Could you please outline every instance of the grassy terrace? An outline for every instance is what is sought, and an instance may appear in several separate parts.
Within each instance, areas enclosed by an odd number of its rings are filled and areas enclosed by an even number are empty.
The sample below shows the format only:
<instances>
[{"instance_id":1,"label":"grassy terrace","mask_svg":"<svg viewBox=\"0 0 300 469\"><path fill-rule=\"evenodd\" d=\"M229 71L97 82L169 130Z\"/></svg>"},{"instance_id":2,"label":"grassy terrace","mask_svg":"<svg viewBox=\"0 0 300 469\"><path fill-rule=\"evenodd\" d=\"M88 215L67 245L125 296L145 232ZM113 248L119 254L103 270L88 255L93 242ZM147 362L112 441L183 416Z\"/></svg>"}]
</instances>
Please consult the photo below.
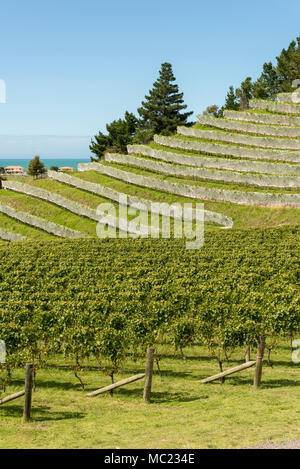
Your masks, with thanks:
<instances>
[{"instance_id":1,"label":"grassy terrace","mask_svg":"<svg viewBox=\"0 0 300 469\"><path fill-rule=\"evenodd\" d=\"M196 123L193 128L201 130L208 130L216 132L221 132L227 134L247 135L250 137L256 136L259 137L275 139L282 140L299 140L300 137L296 137L272 135L268 135L264 133L261 133L247 130L247 129L243 130L239 130L231 128L230 129L222 128L211 125ZM277 126L273 125L272 126L265 124L260 123L260 124L261 128L266 127L271 127L278 128L282 128L282 126L278 125ZM233 123L237 122L241 124L249 124L249 122L225 119L225 120ZM298 128L296 127L288 127L291 128ZM215 120L218 121L218 119Z\"/></svg>"},{"instance_id":2,"label":"grassy terrace","mask_svg":"<svg viewBox=\"0 0 300 469\"><path fill-rule=\"evenodd\" d=\"M245 148L257 150L269 150L286 152L288 155L288 152L294 153L300 151L300 150L295 150L287 149L287 150L280 148L269 147L265 147L259 144L255 145L248 145L241 143L228 142L220 140L210 139L206 139L198 137L181 135L177 134L172 137L179 140L190 141L195 141L201 143L212 143L221 145L232 146L241 148ZM219 129L211 128L203 130L214 130L215 132L228 133L232 132L225 132ZM267 138L274 139L281 139L284 137L275 137L261 136L260 137L267 139Z\"/></svg>"},{"instance_id":3,"label":"grassy terrace","mask_svg":"<svg viewBox=\"0 0 300 469\"><path fill-rule=\"evenodd\" d=\"M158 179L163 180L174 183L182 183L197 186L211 188L215 188L223 190L232 190L244 192L252 192L275 193L293 193L298 194L300 193L300 189L286 188L288 189L268 188L254 187L246 184L236 183L230 183L214 181L202 180L200 181L194 178L186 177L181 177L169 176L165 174L127 165L125 164L113 163L109 163L103 162L102 165L112 167L136 174L144 176L151 177Z\"/></svg>"},{"instance_id":4,"label":"grassy terrace","mask_svg":"<svg viewBox=\"0 0 300 469\"><path fill-rule=\"evenodd\" d=\"M9 217L4 214L0 213L0 228L18 234L22 235L26 237L31 240L47 241L48 240L55 239L55 236L50 234L46 232L22 223ZM6 241L0 240L4 242Z\"/></svg>"},{"instance_id":5,"label":"grassy terrace","mask_svg":"<svg viewBox=\"0 0 300 469\"><path fill-rule=\"evenodd\" d=\"M246 174L260 176L281 176L281 173L275 173L267 172L263 173L255 171L252 171L247 168L247 170L242 171L238 169L225 169L221 167L215 168L213 167L211 168L207 166L200 167L198 166L192 166L191 164L187 163L183 160L182 163L165 161L165 160L152 156L135 153L134 154L130 154L130 156L137 159L137 162L135 166L139 167L139 159L140 159L158 162L168 166L169 166L171 170L173 166L180 169L189 168L195 170L195 169L199 171L199 175L192 177L188 178L197 180L201 179L201 181L206 180L201 175L201 170L211 169L215 172L225 173L230 175L230 173L244 175ZM186 176L180 176L180 178L186 178ZM283 177L290 177L284 174ZM130 167L133 165L126 164ZM212 178L209 179L212 180Z\"/></svg>"},{"instance_id":6,"label":"grassy terrace","mask_svg":"<svg viewBox=\"0 0 300 469\"><path fill-rule=\"evenodd\" d=\"M229 110L229 112L235 112L238 114L243 114L246 116L250 115L259 116L273 117L278 118L284 118L288 121L293 122L294 120L295 119L300 120L300 115L294 115L277 112L271 112L266 110L258 109L252 109L248 108L250 109L243 111L238 110L238 111ZM289 126L289 124L282 123L278 124L284 126ZM270 125L276 125L271 123L270 123ZM247 119L246 122L248 122Z\"/></svg>"},{"instance_id":7,"label":"grassy terrace","mask_svg":"<svg viewBox=\"0 0 300 469\"><path fill-rule=\"evenodd\" d=\"M263 227L293 224L299 223L300 210L289 208L275 208L244 206L228 203L203 201L205 209L217 212L230 217L234 219L234 229L242 229L261 226ZM96 222L76 215L55 205L33 197L11 191L0 191L0 201L14 208L79 231L92 236L96 235ZM114 189L120 192L158 202L177 203L195 202L195 200L184 197L145 188L123 182L95 171L87 172L73 172L74 176ZM68 199L94 209L101 203L109 200L104 198L59 182L52 179L13 178L13 179L62 195ZM203 181L202 184L198 181L172 177L121 165L111 165L121 169L135 173L170 181L199 185L203 187L217 187L226 189L251 191L260 189L238 184L222 184ZM0 214L0 227L24 235L31 239L56 239L53 235L26 225ZM206 224L206 230L219 229L216 225ZM115 203L116 213L118 213L118 208ZM292 193L290 190L285 193ZM277 190L276 192L284 192Z\"/></svg>"},{"instance_id":8,"label":"grassy terrace","mask_svg":"<svg viewBox=\"0 0 300 469\"><path fill-rule=\"evenodd\" d=\"M74 202L79 203L95 210L99 204L107 202L107 199L97 195L89 193L85 191L78 189L55 180L50 178L36 179L29 177L27 177L25 181L24 178L13 178L12 180L25 183L29 185L53 192L62 196Z\"/></svg>"},{"instance_id":9,"label":"grassy terrace","mask_svg":"<svg viewBox=\"0 0 300 469\"><path fill-rule=\"evenodd\" d=\"M264 148L254 147L238 144L231 144L231 143L202 140L198 138L182 136L178 135L175 135L170 138L179 141L179 144L175 146L162 145L164 149L173 148L173 151L177 152L177 149L183 151L183 153L188 153L192 152L196 156L209 156L227 158L235 160L241 160L269 162L287 163L292 164L289 160L288 162L283 159L280 159L281 152L288 155L290 153L294 155L296 151L288 150L283 150L268 148ZM214 150L208 151L203 151L180 148L180 141L182 142L186 141L200 143L208 143L214 146ZM236 148L241 149L247 149L258 152L261 155L258 157L254 157L257 155L249 156L236 156L231 154L232 150ZM270 157L268 154L269 151L273 152L273 151L277 152L277 158L275 159ZM228 153L224 153L224 149L228 148ZM217 150L219 145L222 150ZM297 150L296 153L300 153Z\"/></svg>"},{"instance_id":10,"label":"grassy terrace","mask_svg":"<svg viewBox=\"0 0 300 469\"><path fill-rule=\"evenodd\" d=\"M88 207L89 208L96 210L99 204L108 202L113 204L115 208L117 217L119 214L119 205L115 202L110 199L105 198L89 192L82 190L60 182L50 178L37 179L31 178L26 178L26 184L46 190L60 195L72 201ZM135 215L128 214L128 220L134 219ZM13 179L24 183L24 178L17 178ZM149 222L151 218L151 215L149 215ZM68 212L65 208L64 210Z\"/></svg>"},{"instance_id":11,"label":"grassy terrace","mask_svg":"<svg viewBox=\"0 0 300 469\"><path fill-rule=\"evenodd\" d=\"M300 113L298 116L297 114L293 115L285 113L279 112L273 112L266 109L254 108L250 108L245 111L245 112L253 114L264 114L273 116L275 115L287 117L300 117ZM275 101L271 101L269 102L273 102ZM268 101L267 99L266 101Z\"/></svg>"},{"instance_id":12,"label":"grassy terrace","mask_svg":"<svg viewBox=\"0 0 300 469\"><path fill-rule=\"evenodd\" d=\"M246 120L238 119L234 119L227 117L221 118L213 118L217 121L224 121L232 123L245 124L252 124L262 128L266 127L270 127L276 129L280 128L284 129L287 127L293 129L299 129L300 125L298 126L294 125L274 124L269 123L255 122ZM201 128L204 126L209 130L216 130L216 127L202 124L200 123L195 123L192 128ZM250 114L255 114L262 115L266 113L255 112L255 113L250 110L246 111L236 111L243 113L246 117L248 113ZM230 132L235 132L235 129L230 129ZM262 136L264 134L259 133L258 136ZM278 114L278 117L282 117L282 115ZM241 133L241 131L236 131L237 133ZM219 128L217 130L225 130ZM269 114L273 115L275 114L270 113ZM226 128L225 131L229 131ZM253 135L253 132L250 134ZM201 116L201 114L198 115Z\"/></svg>"},{"instance_id":13,"label":"grassy terrace","mask_svg":"<svg viewBox=\"0 0 300 469\"><path fill-rule=\"evenodd\" d=\"M249 206L244 206L228 203L203 201L205 209L221 213L234 219L234 229L243 229L255 227L270 227L288 225L294 225L299 224L300 209L281 207L283 208L273 208ZM137 186L135 185L126 183L104 175L96 171L89 171L87 172L75 172L73 175L87 181L93 182L127 194L133 196L145 198L156 202L177 203L195 202L195 199L191 199L184 197Z\"/></svg>"},{"instance_id":14,"label":"grassy terrace","mask_svg":"<svg viewBox=\"0 0 300 469\"><path fill-rule=\"evenodd\" d=\"M95 236L96 231L96 222L76 215L66 210L55 205L36 198L8 190L0 190L0 202L20 211L42 218L48 221L56 223L91 236Z\"/></svg>"},{"instance_id":15,"label":"grassy terrace","mask_svg":"<svg viewBox=\"0 0 300 469\"><path fill-rule=\"evenodd\" d=\"M295 111L299 111L293 114L300 115L300 110L299 103L289 102L280 102L276 100L269 99L253 98L255 99L251 99L249 103L251 109L255 109L255 108L256 103L258 105L262 103L266 105L266 106L270 103L277 103L278 105L283 104L285 104L290 106L295 109L293 110ZM289 114L290 113L284 112L282 113L285 115Z\"/></svg>"},{"instance_id":16,"label":"grassy terrace","mask_svg":"<svg viewBox=\"0 0 300 469\"><path fill-rule=\"evenodd\" d=\"M149 146L154 149L162 151L165 151L173 153L185 155L199 157L199 158L203 157L208 158L210 157L215 159L220 158L224 159L225 158L231 160L245 162L245 161L254 162L266 162L274 164L286 164L298 166L297 163L281 161L279 160L257 159L257 160L253 158L249 159L245 158L240 158L229 155L221 155L219 158L218 155L204 152L198 152L194 150L177 148L165 146L154 142L152 142Z\"/></svg>"}]
</instances>

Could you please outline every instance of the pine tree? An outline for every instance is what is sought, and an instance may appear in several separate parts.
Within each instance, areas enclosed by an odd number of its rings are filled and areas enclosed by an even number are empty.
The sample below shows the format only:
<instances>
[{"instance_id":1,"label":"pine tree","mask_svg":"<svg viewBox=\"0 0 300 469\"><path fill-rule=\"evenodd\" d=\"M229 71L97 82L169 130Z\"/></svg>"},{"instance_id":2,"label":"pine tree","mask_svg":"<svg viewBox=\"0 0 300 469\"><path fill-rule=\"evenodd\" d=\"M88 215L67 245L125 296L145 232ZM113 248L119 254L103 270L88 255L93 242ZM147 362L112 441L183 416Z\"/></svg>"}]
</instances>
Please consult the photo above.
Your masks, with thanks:
<instances>
[{"instance_id":1,"label":"pine tree","mask_svg":"<svg viewBox=\"0 0 300 469\"><path fill-rule=\"evenodd\" d=\"M263 64L263 71L261 75L258 79L253 85L253 94L254 98L263 99L273 99L279 91L280 82L278 74L275 68L271 62Z\"/></svg>"},{"instance_id":2,"label":"pine tree","mask_svg":"<svg viewBox=\"0 0 300 469\"><path fill-rule=\"evenodd\" d=\"M276 57L277 63L276 69L278 76L280 92L289 92L293 91L292 82L295 80L300 78L300 35L296 40L291 42L287 50L283 49L280 56Z\"/></svg>"},{"instance_id":3,"label":"pine tree","mask_svg":"<svg viewBox=\"0 0 300 469\"><path fill-rule=\"evenodd\" d=\"M127 153L127 144L131 143L135 135L138 123L137 119L133 114L126 111L124 119L115 120L109 124L105 125L108 133L107 135L101 132L92 139L90 149L98 158L92 158L93 161L97 161L102 158L106 151L112 151L118 153Z\"/></svg>"},{"instance_id":4,"label":"pine tree","mask_svg":"<svg viewBox=\"0 0 300 469\"><path fill-rule=\"evenodd\" d=\"M45 167L44 168L44 163L40 161L40 157L39 156L35 156L29 163L27 172L28 174L37 178L37 177L42 175L43 174L47 171Z\"/></svg>"},{"instance_id":5,"label":"pine tree","mask_svg":"<svg viewBox=\"0 0 300 469\"><path fill-rule=\"evenodd\" d=\"M239 103L233 86L230 86L227 94L226 97L224 109L229 110L238 110L239 108Z\"/></svg>"},{"instance_id":6,"label":"pine tree","mask_svg":"<svg viewBox=\"0 0 300 469\"><path fill-rule=\"evenodd\" d=\"M264 63L262 73L258 80L252 84L252 88L248 86L248 91L250 91L247 98L247 89L244 94L242 85L246 83L249 78L246 79L241 86L238 92L240 98L241 106L247 108L247 102L252 97L260 99L274 99L279 92L290 92L294 91L293 85L293 81L300 78L300 35L295 41L292 41L287 49L283 49L278 57L276 57L277 63L275 66L270 62Z\"/></svg>"},{"instance_id":7,"label":"pine tree","mask_svg":"<svg viewBox=\"0 0 300 469\"><path fill-rule=\"evenodd\" d=\"M188 107L184 104L183 93L179 93L178 85L173 83L176 79L173 74L171 63L162 63L157 81L153 84L153 88L149 92L138 111L140 117L138 133L141 136L144 132L149 140L155 134L171 135L175 132L178 125L186 125L188 117L194 112L180 112Z\"/></svg>"},{"instance_id":8,"label":"pine tree","mask_svg":"<svg viewBox=\"0 0 300 469\"><path fill-rule=\"evenodd\" d=\"M247 77L241 84L241 87L236 90L236 94L239 99L239 106L240 110L247 110L249 107L249 100L252 99L253 95L253 85L251 77Z\"/></svg>"}]
</instances>

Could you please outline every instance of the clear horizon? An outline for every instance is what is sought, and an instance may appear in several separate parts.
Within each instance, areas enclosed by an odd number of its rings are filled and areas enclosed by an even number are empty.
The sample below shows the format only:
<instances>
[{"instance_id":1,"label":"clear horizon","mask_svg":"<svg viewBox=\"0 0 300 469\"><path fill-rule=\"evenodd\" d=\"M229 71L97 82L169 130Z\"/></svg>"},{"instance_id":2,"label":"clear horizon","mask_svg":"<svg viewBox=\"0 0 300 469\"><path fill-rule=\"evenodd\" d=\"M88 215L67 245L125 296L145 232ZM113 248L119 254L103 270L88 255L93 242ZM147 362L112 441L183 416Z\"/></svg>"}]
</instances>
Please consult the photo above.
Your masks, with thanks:
<instances>
[{"instance_id":1,"label":"clear horizon","mask_svg":"<svg viewBox=\"0 0 300 469\"><path fill-rule=\"evenodd\" d=\"M123 116L126 110L136 113L139 105L157 78L161 63L165 61L172 63L175 77L189 110L194 111L193 119L210 104L223 105L230 84L236 87L249 75L255 80L261 72L263 63L271 61L299 35L300 1L291 0L284 8L278 0L261 2L253 0L250 7L236 0L205 2L191 0L183 5L177 0L142 2L136 0L107 2L97 0L77 1L63 1L12 0L3 4L1 9L2 21L0 33L2 48L0 80L5 80L7 103L0 105L0 156L29 158L37 154L44 158L62 154L66 157L90 157L89 141L99 130L105 132L105 124Z\"/></svg>"}]
</instances>

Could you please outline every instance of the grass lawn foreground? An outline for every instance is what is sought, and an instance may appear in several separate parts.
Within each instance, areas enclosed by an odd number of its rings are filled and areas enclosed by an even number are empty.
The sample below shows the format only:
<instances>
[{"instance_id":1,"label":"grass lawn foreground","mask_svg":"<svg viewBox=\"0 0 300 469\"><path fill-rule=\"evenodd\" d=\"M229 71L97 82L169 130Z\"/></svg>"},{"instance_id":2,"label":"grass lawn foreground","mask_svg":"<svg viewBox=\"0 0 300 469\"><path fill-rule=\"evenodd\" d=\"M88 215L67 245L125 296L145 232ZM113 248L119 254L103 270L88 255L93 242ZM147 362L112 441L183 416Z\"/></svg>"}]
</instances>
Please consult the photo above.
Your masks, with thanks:
<instances>
[{"instance_id":1,"label":"grass lawn foreground","mask_svg":"<svg viewBox=\"0 0 300 469\"><path fill-rule=\"evenodd\" d=\"M37 388L33 395L32 420L26 424L22 422L23 397L0 407L0 448L132 448L163 449L178 448L186 449L197 448L240 448L256 445L267 440L278 441L300 437L300 385L299 365L293 364L288 339L276 347L271 356L273 369L264 362L262 384L259 390L252 388L254 367L228 377L223 385L218 381L208 384L201 384L199 380L218 372L217 361L209 356L205 348L196 346L184 350L186 357L185 361L171 348L165 351L165 356L161 361L162 378L158 375L156 367L154 372L151 404L145 404L142 399L143 389L143 380L115 390L112 398L109 393L92 398L86 397L88 392L111 383L110 378L98 370L96 364L91 363L84 365L80 376L86 384L86 389L83 393L67 361L61 358L55 359L37 373ZM123 372L114 378L118 380L144 371L144 363L129 360ZM23 388L24 371L20 369L14 373L14 379L4 394L10 394ZM244 350L237 350L230 358L230 364L224 364L225 369L242 363ZM253 350L251 359L256 358Z\"/></svg>"}]
</instances>

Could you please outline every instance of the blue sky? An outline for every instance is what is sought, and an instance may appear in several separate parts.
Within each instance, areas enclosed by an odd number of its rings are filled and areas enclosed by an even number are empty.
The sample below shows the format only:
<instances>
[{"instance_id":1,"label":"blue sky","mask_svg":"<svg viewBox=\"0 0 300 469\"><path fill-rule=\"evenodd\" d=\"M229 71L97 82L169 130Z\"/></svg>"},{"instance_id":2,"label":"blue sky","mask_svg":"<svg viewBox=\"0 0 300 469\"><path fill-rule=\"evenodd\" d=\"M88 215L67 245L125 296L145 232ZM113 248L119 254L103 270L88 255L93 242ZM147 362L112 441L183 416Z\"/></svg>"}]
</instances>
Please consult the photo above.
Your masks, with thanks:
<instances>
[{"instance_id":1,"label":"blue sky","mask_svg":"<svg viewBox=\"0 0 300 469\"><path fill-rule=\"evenodd\" d=\"M7 103L0 105L0 156L32 156L38 152L43 157L88 157L90 137L100 130L105 131L105 124L123 115L126 109L134 113L157 77L161 62L167 61L172 63L175 76L189 108L197 114L211 104L222 105L229 85L238 86L246 76L258 77L264 62L272 60L299 35L300 0L277 1L271 0L245 2L234 0L221 1L179 0L105 0L50 0L2 0L0 7L1 20L0 29L0 78L5 80L7 88Z\"/></svg>"}]
</instances>

